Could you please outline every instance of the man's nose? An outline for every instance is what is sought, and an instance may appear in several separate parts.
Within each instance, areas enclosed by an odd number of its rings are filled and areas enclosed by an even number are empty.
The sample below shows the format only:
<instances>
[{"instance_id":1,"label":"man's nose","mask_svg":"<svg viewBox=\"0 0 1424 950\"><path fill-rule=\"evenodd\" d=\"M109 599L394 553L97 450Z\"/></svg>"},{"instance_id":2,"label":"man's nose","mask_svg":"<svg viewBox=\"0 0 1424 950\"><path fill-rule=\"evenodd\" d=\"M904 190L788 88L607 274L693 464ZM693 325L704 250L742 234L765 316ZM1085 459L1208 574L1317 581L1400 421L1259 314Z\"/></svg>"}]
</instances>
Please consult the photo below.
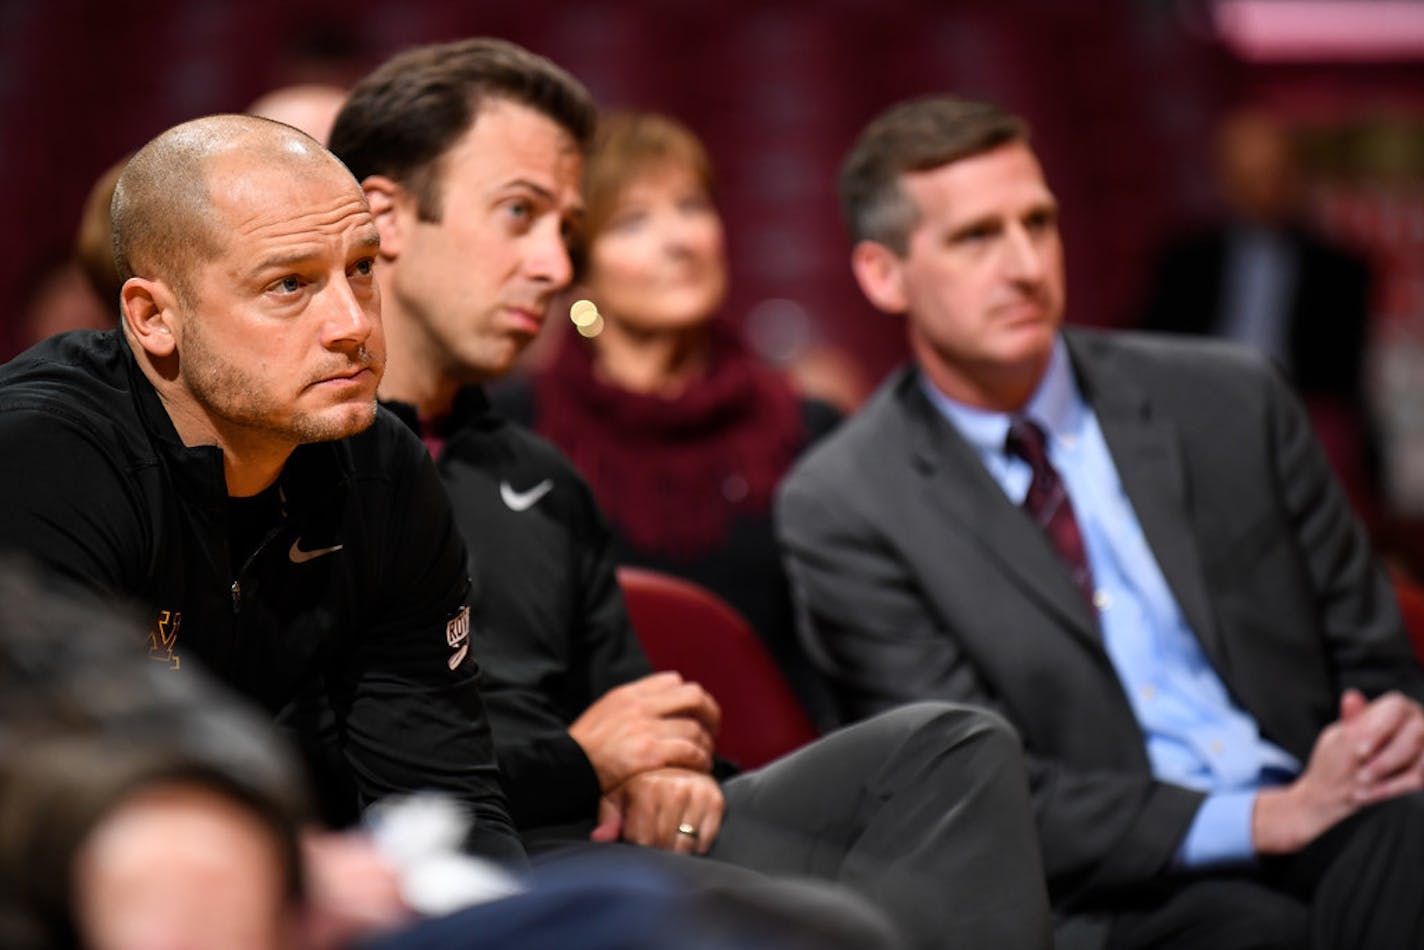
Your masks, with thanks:
<instances>
[{"instance_id":1,"label":"man's nose","mask_svg":"<svg viewBox=\"0 0 1424 950\"><path fill-rule=\"evenodd\" d=\"M379 318L379 309L374 297L359 295L343 274L341 279L331 282L325 290L325 312L323 316L323 343L328 346L335 346L345 342L360 344L365 342L373 332Z\"/></svg>"},{"instance_id":2,"label":"man's nose","mask_svg":"<svg viewBox=\"0 0 1424 950\"><path fill-rule=\"evenodd\" d=\"M1037 281L1043 277L1045 266L1043 249L1040 245L1038 236L1022 225L1015 225L1008 229L1004 246L1005 267L1011 277L1025 281Z\"/></svg>"},{"instance_id":3,"label":"man's nose","mask_svg":"<svg viewBox=\"0 0 1424 950\"><path fill-rule=\"evenodd\" d=\"M564 235L557 226L552 225L536 229L531 235L526 262L526 270L530 277L546 282L555 288L562 288L572 281L573 273L572 266Z\"/></svg>"}]
</instances>

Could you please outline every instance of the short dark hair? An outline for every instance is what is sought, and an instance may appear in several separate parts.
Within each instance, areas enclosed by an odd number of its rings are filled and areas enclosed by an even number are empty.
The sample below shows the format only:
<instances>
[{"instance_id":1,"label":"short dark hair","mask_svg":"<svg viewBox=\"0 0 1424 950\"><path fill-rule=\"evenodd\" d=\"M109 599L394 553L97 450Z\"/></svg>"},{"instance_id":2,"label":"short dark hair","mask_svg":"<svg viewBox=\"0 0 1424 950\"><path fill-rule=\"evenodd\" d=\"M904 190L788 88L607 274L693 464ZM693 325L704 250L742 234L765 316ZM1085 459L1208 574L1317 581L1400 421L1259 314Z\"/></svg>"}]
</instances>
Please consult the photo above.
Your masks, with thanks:
<instances>
[{"instance_id":1,"label":"short dark hair","mask_svg":"<svg viewBox=\"0 0 1424 950\"><path fill-rule=\"evenodd\" d=\"M353 89L333 125L329 146L360 182L374 173L388 176L414 193L421 219L438 222L441 212L439 160L476 120L486 98L504 99L529 107L545 115L570 134L581 151L587 149L598 115L590 94L574 77L547 59L502 39L478 38L412 48L394 56L358 83Z\"/></svg>"},{"instance_id":2,"label":"short dark hair","mask_svg":"<svg viewBox=\"0 0 1424 950\"><path fill-rule=\"evenodd\" d=\"M870 239L902 255L908 250L908 236L917 222L917 210L901 188L900 177L906 173L929 170L990 151L1004 144L1028 141L1028 123L992 104L944 96L931 96L898 104L874 119L857 138L840 171L839 190L841 205L853 242Z\"/></svg>"}]
</instances>

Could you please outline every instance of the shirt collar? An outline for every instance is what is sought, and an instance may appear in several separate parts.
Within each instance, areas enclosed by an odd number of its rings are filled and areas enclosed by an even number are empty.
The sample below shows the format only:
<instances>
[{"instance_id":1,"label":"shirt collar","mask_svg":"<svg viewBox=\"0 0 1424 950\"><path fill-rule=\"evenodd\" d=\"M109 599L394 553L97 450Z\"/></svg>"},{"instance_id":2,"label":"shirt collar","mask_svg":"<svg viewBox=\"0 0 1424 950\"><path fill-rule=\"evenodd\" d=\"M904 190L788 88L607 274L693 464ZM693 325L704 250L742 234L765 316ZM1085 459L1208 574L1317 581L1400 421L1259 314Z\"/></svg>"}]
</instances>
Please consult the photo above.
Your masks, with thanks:
<instances>
[{"instance_id":1,"label":"shirt collar","mask_svg":"<svg viewBox=\"0 0 1424 950\"><path fill-rule=\"evenodd\" d=\"M920 385L926 396L937 409L981 455L1003 453L1008 429L1014 417L1020 414L1039 424L1051 440L1074 441L1086 417L1087 408L1078 387L1061 333L1055 340L1048 365L1036 389L1022 412L1014 414L978 409L952 399L937 389L925 374L920 373Z\"/></svg>"}]
</instances>

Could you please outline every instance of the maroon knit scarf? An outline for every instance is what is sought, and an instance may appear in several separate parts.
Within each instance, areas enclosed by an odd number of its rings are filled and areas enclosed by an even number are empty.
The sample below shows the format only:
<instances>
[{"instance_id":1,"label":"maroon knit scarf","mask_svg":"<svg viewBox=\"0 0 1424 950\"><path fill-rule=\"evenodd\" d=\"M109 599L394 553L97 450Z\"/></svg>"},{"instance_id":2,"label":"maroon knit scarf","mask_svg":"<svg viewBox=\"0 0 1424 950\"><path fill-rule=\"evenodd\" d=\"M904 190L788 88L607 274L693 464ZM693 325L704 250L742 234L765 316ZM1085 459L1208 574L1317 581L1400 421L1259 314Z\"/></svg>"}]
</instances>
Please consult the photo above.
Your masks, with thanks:
<instances>
[{"instance_id":1,"label":"maroon knit scarf","mask_svg":"<svg viewBox=\"0 0 1424 950\"><path fill-rule=\"evenodd\" d=\"M598 381L594 376L590 344L573 335L566 337L552 364L535 381L535 429L560 447L588 480L601 507L619 531L637 548L672 556L693 557L725 544L733 516L764 516L770 509L773 490L805 439L798 399L786 380L751 356L731 331L716 324L711 335L707 370L675 398L638 394Z\"/></svg>"}]
</instances>

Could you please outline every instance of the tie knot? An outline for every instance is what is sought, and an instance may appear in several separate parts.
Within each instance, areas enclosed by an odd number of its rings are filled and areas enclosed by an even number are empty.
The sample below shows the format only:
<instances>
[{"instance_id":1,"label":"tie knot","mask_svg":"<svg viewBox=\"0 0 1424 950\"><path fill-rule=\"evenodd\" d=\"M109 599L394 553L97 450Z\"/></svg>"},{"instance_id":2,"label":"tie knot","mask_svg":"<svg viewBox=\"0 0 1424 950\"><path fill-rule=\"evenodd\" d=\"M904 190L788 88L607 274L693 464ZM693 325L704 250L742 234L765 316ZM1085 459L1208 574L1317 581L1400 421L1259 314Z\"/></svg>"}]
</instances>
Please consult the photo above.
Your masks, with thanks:
<instances>
[{"instance_id":1,"label":"tie knot","mask_svg":"<svg viewBox=\"0 0 1424 950\"><path fill-rule=\"evenodd\" d=\"M1008 451L1027 462L1035 472L1043 470L1047 465L1046 437L1042 429L1034 422L1026 418L1020 417L1013 420L1008 431L1005 444Z\"/></svg>"}]
</instances>

